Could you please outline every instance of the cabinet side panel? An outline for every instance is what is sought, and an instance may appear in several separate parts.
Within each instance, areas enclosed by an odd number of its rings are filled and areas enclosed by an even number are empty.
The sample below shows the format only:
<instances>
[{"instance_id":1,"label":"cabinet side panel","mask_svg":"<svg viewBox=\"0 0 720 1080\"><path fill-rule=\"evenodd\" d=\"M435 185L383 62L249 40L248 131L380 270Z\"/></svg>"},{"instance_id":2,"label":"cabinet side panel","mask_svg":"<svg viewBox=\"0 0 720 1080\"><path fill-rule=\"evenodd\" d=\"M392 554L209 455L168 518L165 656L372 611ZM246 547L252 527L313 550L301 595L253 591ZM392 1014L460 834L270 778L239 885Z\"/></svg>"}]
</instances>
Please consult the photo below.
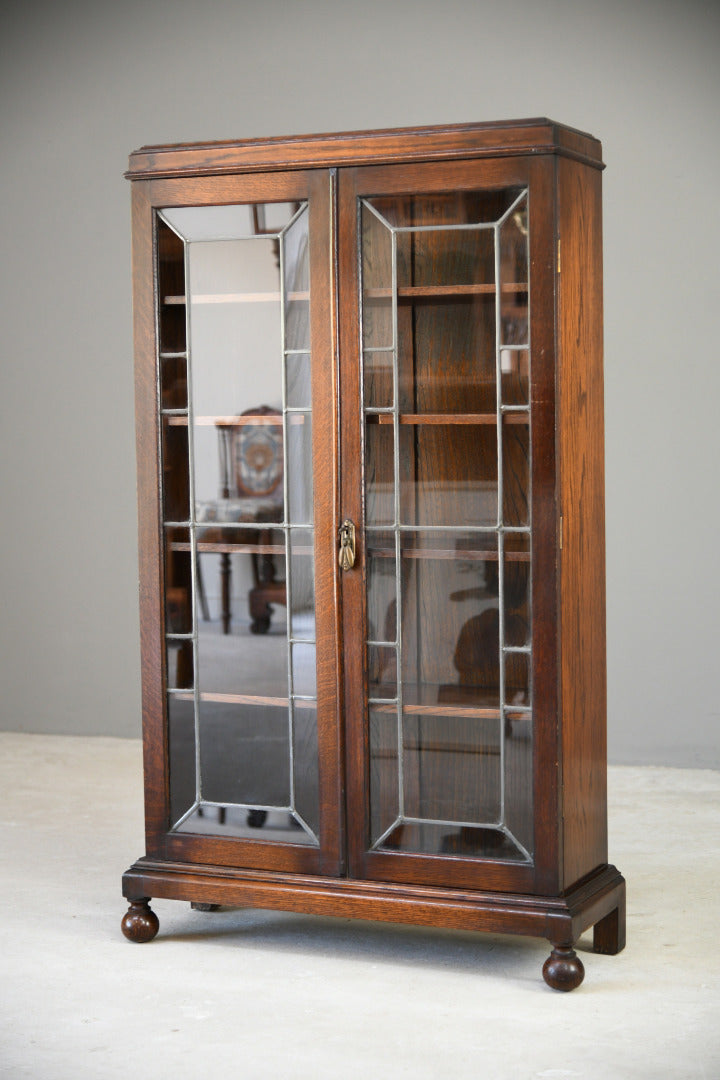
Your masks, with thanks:
<instances>
[{"instance_id":1,"label":"cabinet side panel","mask_svg":"<svg viewBox=\"0 0 720 1080\"><path fill-rule=\"evenodd\" d=\"M161 594L162 569L159 504L156 344L153 279L153 232L152 209L145 184L133 184L133 291L139 536L139 566L141 657L145 791L146 841L148 852L157 851L166 827L167 779L165 767L166 754L163 693L163 660L161 644L163 637Z\"/></svg>"},{"instance_id":2,"label":"cabinet side panel","mask_svg":"<svg viewBox=\"0 0 720 1080\"><path fill-rule=\"evenodd\" d=\"M605 557L604 508L604 426L602 344L602 283L601 174L572 161L558 160L559 261L559 452L562 526L560 623L561 663L563 814L563 878L565 888L607 860Z\"/></svg>"}]
</instances>

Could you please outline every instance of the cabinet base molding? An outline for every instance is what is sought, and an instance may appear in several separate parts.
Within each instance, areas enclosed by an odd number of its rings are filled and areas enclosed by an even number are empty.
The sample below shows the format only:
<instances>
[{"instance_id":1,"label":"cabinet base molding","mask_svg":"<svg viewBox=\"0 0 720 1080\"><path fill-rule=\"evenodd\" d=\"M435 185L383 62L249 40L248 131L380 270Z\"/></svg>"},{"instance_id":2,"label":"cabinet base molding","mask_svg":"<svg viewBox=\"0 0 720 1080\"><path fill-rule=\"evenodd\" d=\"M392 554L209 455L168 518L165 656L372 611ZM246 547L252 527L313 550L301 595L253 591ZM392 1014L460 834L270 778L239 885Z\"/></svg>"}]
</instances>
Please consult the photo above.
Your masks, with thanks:
<instances>
[{"instance_id":1,"label":"cabinet base molding","mask_svg":"<svg viewBox=\"0 0 720 1080\"><path fill-rule=\"evenodd\" d=\"M130 917L158 922L149 907L150 898L183 900L204 911L221 906L245 906L313 914L547 938L554 948L543 969L544 980L554 989L571 990L581 984L585 971L572 946L587 928L594 926L594 951L609 954L620 952L625 945L625 880L611 864L600 868L560 896L533 896L507 893L477 892L322 877L279 874L205 866L192 866L141 858L123 875L123 894L130 902L130 910L123 921L123 930ZM131 941L147 941L155 935L128 934Z\"/></svg>"}]
</instances>

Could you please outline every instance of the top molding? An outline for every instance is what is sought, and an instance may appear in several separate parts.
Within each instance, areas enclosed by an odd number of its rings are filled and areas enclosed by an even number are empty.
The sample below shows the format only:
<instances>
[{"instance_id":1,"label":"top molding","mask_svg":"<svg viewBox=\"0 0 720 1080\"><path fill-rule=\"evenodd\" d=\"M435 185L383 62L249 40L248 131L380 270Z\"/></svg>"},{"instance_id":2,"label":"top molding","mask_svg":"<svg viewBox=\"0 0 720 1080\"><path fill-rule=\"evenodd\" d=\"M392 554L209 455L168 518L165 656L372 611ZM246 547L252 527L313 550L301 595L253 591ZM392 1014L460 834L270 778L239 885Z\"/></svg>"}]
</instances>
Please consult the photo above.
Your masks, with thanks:
<instances>
[{"instance_id":1,"label":"top molding","mask_svg":"<svg viewBox=\"0 0 720 1080\"><path fill-rule=\"evenodd\" d=\"M125 176L132 180L229 174L251 172L458 159L547 154L569 157L597 168L603 168L601 143L590 135L545 118L522 120L323 134L206 143L146 146L132 153Z\"/></svg>"}]
</instances>

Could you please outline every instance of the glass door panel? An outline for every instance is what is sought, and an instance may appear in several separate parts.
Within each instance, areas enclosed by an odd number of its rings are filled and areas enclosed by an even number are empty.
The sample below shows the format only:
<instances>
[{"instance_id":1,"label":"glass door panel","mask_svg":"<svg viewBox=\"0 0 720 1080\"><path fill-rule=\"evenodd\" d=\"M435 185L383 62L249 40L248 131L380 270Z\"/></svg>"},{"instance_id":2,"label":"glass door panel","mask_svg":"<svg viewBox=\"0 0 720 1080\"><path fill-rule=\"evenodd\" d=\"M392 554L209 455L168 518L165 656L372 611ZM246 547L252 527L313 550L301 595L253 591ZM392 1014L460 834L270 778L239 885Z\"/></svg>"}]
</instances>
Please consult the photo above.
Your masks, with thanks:
<instances>
[{"instance_id":1,"label":"glass door panel","mask_svg":"<svg viewBox=\"0 0 720 1080\"><path fill-rule=\"evenodd\" d=\"M308 202L167 208L157 213L158 244L161 437L165 555L165 612L171 833L210 835L318 848L320 835L315 606Z\"/></svg>"},{"instance_id":2,"label":"glass door panel","mask_svg":"<svg viewBox=\"0 0 720 1080\"><path fill-rule=\"evenodd\" d=\"M367 723L370 852L479 858L529 864L533 855L530 591L531 562L527 192L522 186L495 190L360 198L359 205L363 393L368 712Z\"/></svg>"}]
</instances>

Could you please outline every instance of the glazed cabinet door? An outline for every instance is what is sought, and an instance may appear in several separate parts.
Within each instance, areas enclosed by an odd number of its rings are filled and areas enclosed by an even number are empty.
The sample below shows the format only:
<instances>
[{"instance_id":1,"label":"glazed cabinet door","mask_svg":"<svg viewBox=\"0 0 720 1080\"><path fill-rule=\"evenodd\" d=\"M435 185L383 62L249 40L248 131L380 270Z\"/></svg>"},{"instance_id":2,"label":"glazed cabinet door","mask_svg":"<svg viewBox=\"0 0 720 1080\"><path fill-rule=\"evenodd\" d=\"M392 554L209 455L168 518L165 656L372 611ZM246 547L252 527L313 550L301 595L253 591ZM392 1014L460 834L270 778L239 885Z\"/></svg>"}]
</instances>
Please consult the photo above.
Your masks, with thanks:
<instances>
[{"instance_id":1,"label":"glazed cabinet door","mask_svg":"<svg viewBox=\"0 0 720 1080\"><path fill-rule=\"evenodd\" d=\"M199 180L155 180L134 185L139 461L141 512L141 570L148 853L167 859L263 869L337 873L341 864L335 592L335 405L332 340L331 175L319 171Z\"/></svg>"},{"instance_id":2,"label":"glazed cabinet door","mask_svg":"<svg viewBox=\"0 0 720 1080\"><path fill-rule=\"evenodd\" d=\"M541 891L552 887L557 865L557 733L554 667L555 580L554 405L554 287L553 160L519 159L343 170L340 180L340 288L343 425L342 513L356 525L357 560L342 576L350 871L354 877L426 884Z\"/></svg>"}]
</instances>

